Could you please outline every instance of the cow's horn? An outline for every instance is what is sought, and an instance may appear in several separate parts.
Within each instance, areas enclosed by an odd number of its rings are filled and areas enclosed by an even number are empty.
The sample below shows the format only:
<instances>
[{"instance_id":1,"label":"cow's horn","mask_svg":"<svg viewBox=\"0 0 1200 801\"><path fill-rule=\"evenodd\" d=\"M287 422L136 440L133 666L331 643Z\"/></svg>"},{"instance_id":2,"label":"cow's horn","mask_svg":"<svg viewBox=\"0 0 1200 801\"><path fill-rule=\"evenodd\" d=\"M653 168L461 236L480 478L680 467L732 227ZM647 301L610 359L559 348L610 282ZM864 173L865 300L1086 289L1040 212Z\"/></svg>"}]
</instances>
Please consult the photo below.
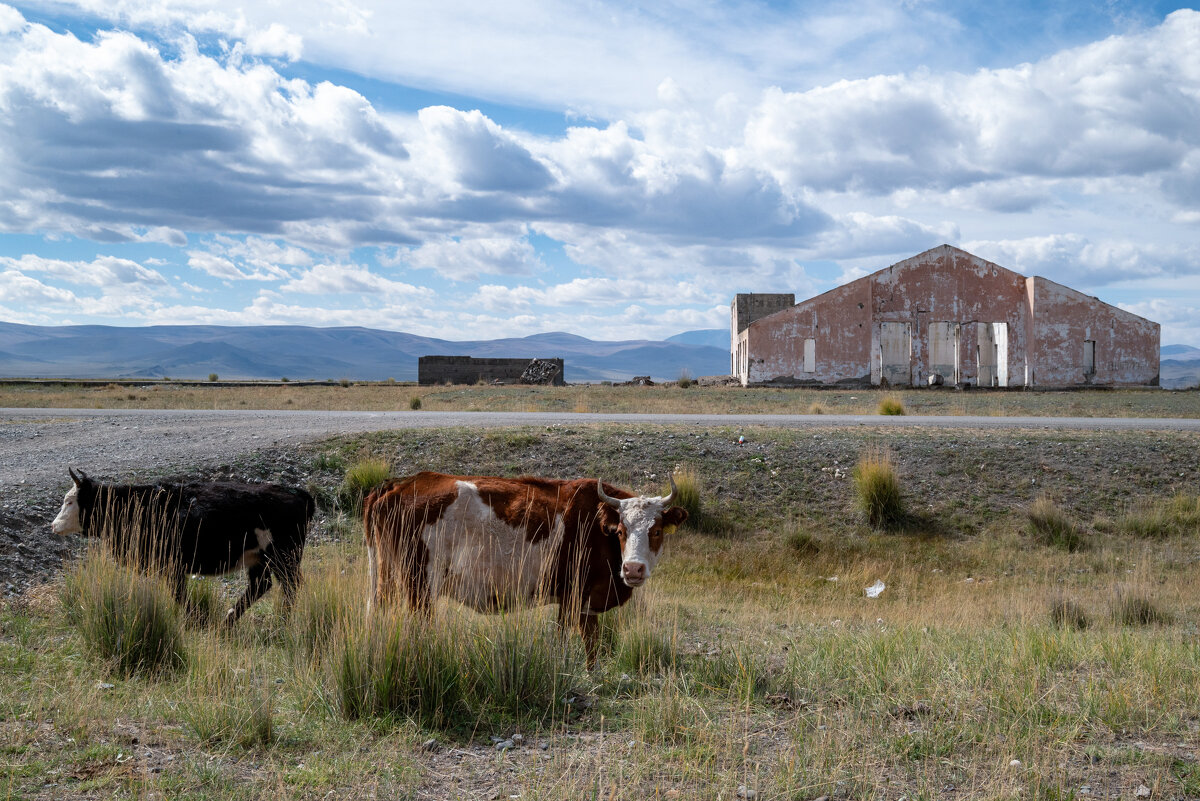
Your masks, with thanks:
<instances>
[{"instance_id":1,"label":"cow's horn","mask_svg":"<svg viewBox=\"0 0 1200 801\"><path fill-rule=\"evenodd\" d=\"M619 501L607 495L604 490L602 481L597 478L597 483L599 496L603 501L609 505L619 509L620 507Z\"/></svg>"},{"instance_id":2,"label":"cow's horn","mask_svg":"<svg viewBox=\"0 0 1200 801\"><path fill-rule=\"evenodd\" d=\"M73 470L73 469L69 467L68 470L70 476L73 482L76 486L80 485L82 482L81 476L77 476Z\"/></svg>"},{"instance_id":3,"label":"cow's horn","mask_svg":"<svg viewBox=\"0 0 1200 801\"><path fill-rule=\"evenodd\" d=\"M669 477L671 487L671 491L662 501L664 506L670 505L677 493L677 487L674 481L673 475L672 473Z\"/></svg>"}]
</instances>

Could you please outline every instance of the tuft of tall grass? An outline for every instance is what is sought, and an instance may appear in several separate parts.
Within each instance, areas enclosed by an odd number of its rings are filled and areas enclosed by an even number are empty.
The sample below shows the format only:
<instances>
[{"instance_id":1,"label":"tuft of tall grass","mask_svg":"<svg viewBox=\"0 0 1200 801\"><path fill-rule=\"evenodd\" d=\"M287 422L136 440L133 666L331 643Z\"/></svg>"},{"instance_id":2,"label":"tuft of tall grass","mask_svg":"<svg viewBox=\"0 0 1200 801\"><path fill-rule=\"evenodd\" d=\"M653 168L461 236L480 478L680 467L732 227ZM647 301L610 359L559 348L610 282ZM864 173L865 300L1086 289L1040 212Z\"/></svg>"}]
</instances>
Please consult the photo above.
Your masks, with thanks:
<instances>
[{"instance_id":1,"label":"tuft of tall grass","mask_svg":"<svg viewBox=\"0 0 1200 801\"><path fill-rule=\"evenodd\" d=\"M1131 594L1118 590L1113 606L1113 614L1116 621L1121 625L1130 626L1166 625L1172 622L1172 617L1169 613L1162 609L1151 599L1143 595Z\"/></svg>"},{"instance_id":2,"label":"tuft of tall grass","mask_svg":"<svg viewBox=\"0 0 1200 801\"><path fill-rule=\"evenodd\" d=\"M600 637L603 651L610 656L612 669L615 673L642 676L661 674L677 666L680 658L675 632L663 632L663 626L652 621L648 615L646 602L639 596L618 610L611 611L599 617Z\"/></svg>"},{"instance_id":3,"label":"tuft of tall grass","mask_svg":"<svg viewBox=\"0 0 1200 801\"><path fill-rule=\"evenodd\" d=\"M387 460L377 457L367 457L359 460L347 468L338 493L338 500L342 508L352 513L361 511L364 498L373 489L387 480L391 473L391 466Z\"/></svg>"},{"instance_id":4,"label":"tuft of tall grass","mask_svg":"<svg viewBox=\"0 0 1200 801\"><path fill-rule=\"evenodd\" d=\"M672 675L667 677L657 689L637 700L630 715L634 730L644 742L667 745L681 745L695 742L716 728L713 720L679 676Z\"/></svg>"},{"instance_id":5,"label":"tuft of tall grass","mask_svg":"<svg viewBox=\"0 0 1200 801\"><path fill-rule=\"evenodd\" d=\"M204 745L233 744L248 750L272 745L277 738L275 701L270 678L253 669L234 665L229 662L229 644L212 637L194 649L186 685L186 697L178 708L187 729Z\"/></svg>"},{"instance_id":6,"label":"tuft of tall grass","mask_svg":"<svg viewBox=\"0 0 1200 801\"><path fill-rule=\"evenodd\" d=\"M904 522L905 512L900 490L900 482L890 456L882 450L871 450L862 455L852 472L853 482L859 506L865 514L870 525L875 528L889 530L899 528Z\"/></svg>"},{"instance_id":7,"label":"tuft of tall grass","mask_svg":"<svg viewBox=\"0 0 1200 801\"><path fill-rule=\"evenodd\" d=\"M718 653L706 656L699 662L693 665L692 674L696 682L710 691L727 697L737 704L748 704L756 697L766 694L770 686L770 673L764 657L745 644L740 644L732 647L719 649Z\"/></svg>"},{"instance_id":8,"label":"tuft of tall grass","mask_svg":"<svg viewBox=\"0 0 1200 801\"><path fill-rule=\"evenodd\" d=\"M821 547L820 541L811 531L798 520L793 519L789 524L783 538L784 543L793 551L800 556L812 556L819 552Z\"/></svg>"},{"instance_id":9,"label":"tuft of tall grass","mask_svg":"<svg viewBox=\"0 0 1200 801\"><path fill-rule=\"evenodd\" d=\"M1080 550L1086 546L1087 542L1080 527L1048 496L1042 495L1026 510L1027 530L1039 543L1072 552Z\"/></svg>"},{"instance_id":10,"label":"tuft of tall grass","mask_svg":"<svg viewBox=\"0 0 1200 801\"><path fill-rule=\"evenodd\" d=\"M432 625L429 619L398 612L394 614L376 613L368 623L347 627L340 654L332 663L333 680L339 710L347 719L378 718L389 720L409 717L424 727L446 729L462 721L470 709L471 674L469 661L464 656L460 639L442 627Z\"/></svg>"},{"instance_id":11,"label":"tuft of tall grass","mask_svg":"<svg viewBox=\"0 0 1200 801\"><path fill-rule=\"evenodd\" d=\"M306 579L297 595L288 624L287 635L294 654L302 657L310 662L320 662L338 635L345 631L349 620L355 612L356 601L360 600L361 588L341 572L329 570L306 571Z\"/></svg>"},{"instance_id":12,"label":"tuft of tall grass","mask_svg":"<svg viewBox=\"0 0 1200 801\"><path fill-rule=\"evenodd\" d=\"M179 609L165 583L160 578L144 575L120 564L98 551L91 551L78 565L69 571L64 582L61 600L67 620L76 627L88 649L122 676L169 674L181 668L186 662L182 623Z\"/></svg>"},{"instance_id":13,"label":"tuft of tall grass","mask_svg":"<svg viewBox=\"0 0 1200 801\"><path fill-rule=\"evenodd\" d=\"M188 623L201 627L207 627L216 624L224 618L226 610L225 600L221 592L219 582L202 576L193 576L186 585L186 600Z\"/></svg>"},{"instance_id":14,"label":"tuft of tall grass","mask_svg":"<svg viewBox=\"0 0 1200 801\"><path fill-rule=\"evenodd\" d=\"M422 407L422 398L418 395L412 395L409 399L409 406L410 410L420 410Z\"/></svg>"},{"instance_id":15,"label":"tuft of tall grass","mask_svg":"<svg viewBox=\"0 0 1200 801\"><path fill-rule=\"evenodd\" d=\"M888 395L883 398L878 405L877 409L877 413L881 415L894 416L901 416L906 414L905 408L901 400L897 396Z\"/></svg>"},{"instance_id":16,"label":"tuft of tall grass","mask_svg":"<svg viewBox=\"0 0 1200 801\"><path fill-rule=\"evenodd\" d=\"M676 469L673 476L676 488L676 492L673 504L682 508L688 513L688 523L694 528L700 529L704 520L701 500L702 494L702 482L699 474L693 467L685 466Z\"/></svg>"},{"instance_id":17,"label":"tuft of tall grass","mask_svg":"<svg viewBox=\"0 0 1200 801\"><path fill-rule=\"evenodd\" d=\"M1116 528L1118 532L1150 539L1160 539L1175 536L1200 536L1200 495L1191 495L1180 493L1169 499L1162 499L1149 502L1126 512L1116 520Z\"/></svg>"},{"instance_id":18,"label":"tuft of tall grass","mask_svg":"<svg viewBox=\"0 0 1200 801\"><path fill-rule=\"evenodd\" d=\"M1088 628L1090 621L1082 606L1075 602L1064 598L1059 598L1052 602L1049 613L1051 622L1056 626L1063 628L1070 628L1081 630Z\"/></svg>"},{"instance_id":19,"label":"tuft of tall grass","mask_svg":"<svg viewBox=\"0 0 1200 801\"><path fill-rule=\"evenodd\" d=\"M550 622L539 620L528 611L499 615L476 627L473 648L467 663L474 682L471 691L473 705L482 719L490 719L493 728L517 720L541 725L560 712L562 697L582 674L573 640L563 636Z\"/></svg>"}]
</instances>

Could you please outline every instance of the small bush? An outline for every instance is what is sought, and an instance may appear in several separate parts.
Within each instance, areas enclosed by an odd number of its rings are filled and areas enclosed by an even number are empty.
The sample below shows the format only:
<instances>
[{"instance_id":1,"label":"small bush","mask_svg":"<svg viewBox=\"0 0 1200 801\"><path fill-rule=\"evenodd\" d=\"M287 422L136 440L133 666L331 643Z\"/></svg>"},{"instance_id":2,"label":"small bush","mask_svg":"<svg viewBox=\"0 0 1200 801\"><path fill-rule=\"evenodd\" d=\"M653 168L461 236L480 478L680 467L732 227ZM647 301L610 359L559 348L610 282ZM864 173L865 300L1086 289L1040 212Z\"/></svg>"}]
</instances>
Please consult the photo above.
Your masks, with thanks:
<instances>
[{"instance_id":1,"label":"small bush","mask_svg":"<svg viewBox=\"0 0 1200 801\"><path fill-rule=\"evenodd\" d=\"M1052 603L1050 610L1050 618L1053 625L1063 628L1073 628L1079 630L1085 629L1091 624L1084 609L1078 604L1067 599L1058 599Z\"/></svg>"},{"instance_id":2,"label":"small bush","mask_svg":"<svg viewBox=\"0 0 1200 801\"><path fill-rule=\"evenodd\" d=\"M339 382L340 386L344 388L350 387L353 383L347 378L342 378Z\"/></svg>"},{"instance_id":3,"label":"small bush","mask_svg":"<svg viewBox=\"0 0 1200 801\"><path fill-rule=\"evenodd\" d=\"M1027 511L1027 530L1041 544L1075 552L1085 547L1086 541L1080 527L1048 497L1044 495L1037 499Z\"/></svg>"},{"instance_id":4,"label":"small bush","mask_svg":"<svg viewBox=\"0 0 1200 801\"><path fill-rule=\"evenodd\" d=\"M75 625L88 649L123 676L160 674L173 672L185 664L182 626L178 607L162 580L140 574L117 564L107 557L91 554L69 574L64 584L63 603L68 621Z\"/></svg>"},{"instance_id":5,"label":"small bush","mask_svg":"<svg viewBox=\"0 0 1200 801\"><path fill-rule=\"evenodd\" d=\"M691 377L688 371L682 370L676 384L681 388L689 388L696 383Z\"/></svg>"},{"instance_id":6,"label":"small bush","mask_svg":"<svg viewBox=\"0 0 1200 801\"><path fill-rule=\"evenodd\" d=\"M281 377L281 383L289 383L289 379L285 376Z\"/></svg>"},{"instance_id":7,"label":"small bush","mask_svg":"<svg viewBox=\"0 0 1200 801\"><path fill-rule=\"evenodd\" d=\"M822 404L818 402L812 402L808 408L807 413L811 415L822 415L827 413L826 407Z\"/></svg>"},{"instance_id":8,"label":"small bush","mask_svg":"<svg viewBox=\"0 0 1200 801\"><path fill-rule=\"evenodd\" d=\"M1114 605L1114 617L1118 623L1127 626L1165 625L1171 622L1172 618L1170 614L1160 608L1149 598L1137 595L1127 595L1122 592L1118 592Z\"/></svg>"},{"instance_id":9,"label":"small bush","mask_svg":"<svg viewBox=\"0 0 1200 801\"><path fill-rule=\"evenodd\" d=\"M386 481L390 476L391 469L388 461L378 457L367 457L351 465L347 470L339 491L338 500L344 509L353 512L360 511L365 497L372 489Z\"/></svg>"},{"instance_id":10,"label":"small bush","mask_svg":"<svg viewBox=\"0 0 1200 801\"><path fill-rule=\"evenodd\" d=\"M215 382L219 380L218 374L214 372L208 375L208 382Z\"/></svg>"},{"instance_id":11,"label":"small bush","mask_svg":"<svg viewBox=\"0 0 1200 801\"><path fill-rule=\"evenodd\" d=\"M863 455L853 470L852 477L859 504L871 526L880 529L898 529L904 521L905 515L898 477L890 458L885 452L873 451Z\"/></svg>"},{"instance_id":12,"label":"small bush","mask_svg":"<svg viewBox=\"0 0 1200 801\"><path fill-rule=\"evenodd\" d=\"M417 395L414 395L409 398L409 406L410 410L420 410L422 407L422 401L421 397Z\"/></svg>"},{"instance_id":13,"label":"small bush","mask_svg":"<svg viewBox=\"0 0 1200 801\"><path fill-rule=\"evenodd\" d=\"M877 414L891 416L902 416L906 414L905 409L901 400L894 396L886 396L880 402L877 408Z\"/></svg>"}]
</instances>

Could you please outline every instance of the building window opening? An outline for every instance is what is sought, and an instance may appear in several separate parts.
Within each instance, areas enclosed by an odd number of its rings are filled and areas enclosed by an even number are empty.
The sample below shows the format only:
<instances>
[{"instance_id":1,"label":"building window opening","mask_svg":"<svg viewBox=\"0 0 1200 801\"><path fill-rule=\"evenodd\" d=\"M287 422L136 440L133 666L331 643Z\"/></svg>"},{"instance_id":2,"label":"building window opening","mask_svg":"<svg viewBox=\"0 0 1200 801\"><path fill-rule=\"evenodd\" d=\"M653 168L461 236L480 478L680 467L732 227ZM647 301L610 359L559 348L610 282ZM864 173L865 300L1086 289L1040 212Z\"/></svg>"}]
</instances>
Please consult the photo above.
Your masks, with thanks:
<instances>
[{"instance_id":1,"label":"building window opening","mask_svg":"<svg viewBox=\"0 0 1200 801\"><path fill-rule=\"evenodd\" d=\"M1084 340L1083 359L1083 370L1085 375L1094 375L1096 371L1095 362L1095 340Z\"/></svg>"}]
</instances>

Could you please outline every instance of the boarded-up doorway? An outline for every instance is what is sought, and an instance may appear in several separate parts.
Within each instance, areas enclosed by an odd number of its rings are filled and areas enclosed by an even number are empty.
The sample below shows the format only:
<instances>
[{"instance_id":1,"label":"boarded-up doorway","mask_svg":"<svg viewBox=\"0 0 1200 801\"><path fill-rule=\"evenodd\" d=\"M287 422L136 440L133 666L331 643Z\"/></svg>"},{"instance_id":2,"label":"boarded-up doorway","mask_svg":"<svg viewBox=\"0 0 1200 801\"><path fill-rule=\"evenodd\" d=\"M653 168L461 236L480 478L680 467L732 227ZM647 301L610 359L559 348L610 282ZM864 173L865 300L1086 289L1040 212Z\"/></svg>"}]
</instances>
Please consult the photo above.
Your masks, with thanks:
<instances>
[{"instance_id":1,"label":"boarded-up doorway","mask_svg":"<svg viewBox=\"0 0 1200 801\"><path fill-rule=\"evenodd\" d=\"M959 380L960 367L959 360L959 324L951 322L930 322L928 329L929 341L929 373L940 375L946 384L956 384Z\"/></svg>"},{"instance_id":2,"label":"boarded-up doorway","mask_svg":"<svg viewBox=\"0 0 1200 801\"><path fill-rule=\"evenodd\" d=\"M976 323L977 343L977 365L978 385L982 387L1006 387L1008 383L1008 350L1007 323L1000 322L996 323Z\"/></svg>"},{"instance_id":3,"label":"boarded-up doorway","mask_svg":"<svg viewBox=\"0 0 1200 801\"><path fill-rule=\"evenodd\" d=\"M879 327L880 359L880 374L882 379L893 385L912 386L911 346L910 325L906 322L880 322Z\"/></svg>"},{"instance_id":4,"label":"boarded-up doorway","mask_svg":"<svg viewBox=\"0 0 1200 801\"><path fill-rule=\"evenodd\" d=\"M815 339L807 337L804 341L804 366L803 368L805 373L812 373L816 371L815 348Z\"/></svg>"}]
</instances>

